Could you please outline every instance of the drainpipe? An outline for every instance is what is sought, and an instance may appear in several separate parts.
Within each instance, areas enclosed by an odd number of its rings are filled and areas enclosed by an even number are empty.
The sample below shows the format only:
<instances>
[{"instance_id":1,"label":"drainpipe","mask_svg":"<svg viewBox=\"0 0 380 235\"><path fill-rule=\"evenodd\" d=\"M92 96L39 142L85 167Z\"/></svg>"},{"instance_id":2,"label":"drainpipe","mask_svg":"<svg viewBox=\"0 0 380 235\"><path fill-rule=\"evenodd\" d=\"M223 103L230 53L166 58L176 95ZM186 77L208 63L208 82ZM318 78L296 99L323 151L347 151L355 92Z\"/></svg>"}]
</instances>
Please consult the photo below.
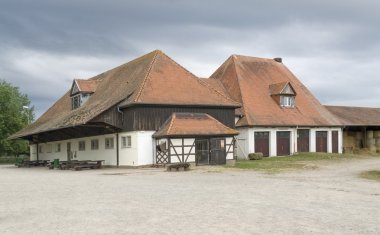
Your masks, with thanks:
<instances>
[{"instance_id":1,"label":"drainpipe","mask_svg":"<svg viewBox=\"0 0 380 235\"><path fill-rule=\"evenodd\" d=\"M298 138L298 128L299 128L297 124L295 133L294 138L293 148L293 152L292 156L293 155L297 152L298 154L298 142L297 144ZM297 145L297 150L296 147L296 143Z\"/></svg>"},{"instance_id":2,"label":"drainpipe","mask_svg":"<svg viewBox=\"0 0 380 235\"><path fill-rule=\"evenodd\" d=\"M119 135L120 134L116 133L116 154L117 168L119 168Z\"/></svg>"}]
</instances>

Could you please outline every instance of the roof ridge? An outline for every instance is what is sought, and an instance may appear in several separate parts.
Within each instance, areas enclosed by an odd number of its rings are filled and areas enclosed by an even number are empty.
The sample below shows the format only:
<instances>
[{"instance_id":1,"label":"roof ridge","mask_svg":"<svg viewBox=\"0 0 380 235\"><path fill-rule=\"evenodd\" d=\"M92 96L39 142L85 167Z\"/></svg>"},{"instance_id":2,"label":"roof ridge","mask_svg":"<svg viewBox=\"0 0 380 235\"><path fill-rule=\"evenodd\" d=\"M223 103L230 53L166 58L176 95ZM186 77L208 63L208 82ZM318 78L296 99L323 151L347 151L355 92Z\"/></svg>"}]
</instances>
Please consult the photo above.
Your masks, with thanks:
<instances>
[{"instance_id":1,"label":"roof ridge","mask_svg":"<svg viewBox=\"0 0 380 235\"><path fill-rule=\"evenodd\" d=\"M157 56L160 52L162 53L161 51L157 50L156 49L155 54L150 64L146 75L142 83L138 93L137 94L134 100L134 102L138 102L137 101L141 95L143 89L150 74L152 68L156 60Z\"/></svg>"},{"instance_id":2,"label":"roof ridge","mask_svg":"<svg viewBox=\"0 0 380 235\"><path fill-rule=\"evenodd\" d=\"M216 89L211 86L205 82L203 81L199 78L198 77L198 81L201 85L205 86L216 93L217 94L223 97L228 100L238 104L240 104L231 98L223 94ZM224 86L222 83L221 85L224 87ZM208 79L210 79L209 77Z\"/></svg>"},{"instance_id":3,"label":"roof ridge","mask_svg":"<svg viewBox=\"0 0 380 235\"><path fill-rule=\"evenodd\" d=\"M174 120L176 117L176 113L173 113L171 118L167 133L170 133L170 131L173 125L174 121Z\"/></svg>"},{"instance_id":4,"label":"roof ridge","mask_svg":"<svg viewBox=\"0 0 380 235\"><path fill-rule=\"evenodd\" d=\"M239 90L239 95L241 99L242 103L241 109L242 108L243 108L243 112L246 118L248 123L251 121L249 115L245 112L249 109L246 109L246 105L243 99L241 85L238 77L236 61L236 55L233 55L230 57L232 62L231 61L234 70Z\"/></svg>"},{"instance_id":5,"label":"roof ridge","mask_svg":"<svg viewBox=\"0 0 380 235\"><path fill-rule=\"evenodd\" d=\"M166 56L168 58L178 66L184 70L185 70L185 72L192 76L196 78L198 78L198 76L197 76L189 71L189 70L184 67L180 64L178 63L169 56L168 55L161 51L160 51L162 55Z\"/></svg>"}]
</instances>

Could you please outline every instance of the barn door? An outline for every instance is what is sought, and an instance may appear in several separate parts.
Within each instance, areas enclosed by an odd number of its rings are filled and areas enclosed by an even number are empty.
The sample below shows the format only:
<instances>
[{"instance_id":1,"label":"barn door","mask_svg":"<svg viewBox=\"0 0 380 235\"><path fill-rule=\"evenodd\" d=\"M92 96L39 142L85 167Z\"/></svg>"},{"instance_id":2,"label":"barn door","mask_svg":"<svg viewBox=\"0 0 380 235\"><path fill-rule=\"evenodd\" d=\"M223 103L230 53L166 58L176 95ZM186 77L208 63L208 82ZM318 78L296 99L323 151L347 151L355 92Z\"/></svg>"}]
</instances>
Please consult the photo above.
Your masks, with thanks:
<instances>
[{"instance_id":1,"label":"barn door","mask_svg":"<svg viewBox=\"0 0 380 235\"><path fill-rule=\"evenodd\" d=\"M290 131L277 131L277 155L280 156L290 155Z\"/></svg>"},{"instance_id":2,"label":"barn door","mask_svg":"<svg viewBox=\"0 0 380 235\"><path fill-rule=\"evenodd\" d=\"M265 157L269 156L269 132L255 132L254 136L255 138L254 143L255 141L255 153L261 152Z\"/></svg>"},{"instance_id":3,"label":"barn door","mask_svg":"<svg viewBox=\"0 0 380 235\"><path fill-rule=\"evenodd\" d=\"M309 134L309 130L307 129L298 129L297 132L297 152L309 152L309 141L310 143Z\"/></svg>"},{"instance_id":4,"label":"barn door","mask_svg":"<svg viewBox=\"0 0 380 235\"><path fill-rule=\"evenodd\" d=\"M225 139L223 138L211 138L210 141L210 165L221 165L226 164L226 158L225 143Z\"/></svg>"},{"instance_id":5,"label":"barn door","mask_svg":"<svg viewBox=\"0 0 380 235\"><path fill-rule=\"evenodd\" d=\"M199 165L204 165L209 164L209 142L207 139L204 139L200 140L196 140L195 143L196 160L196 164Z\"/></svg>"},{"instance_id":6,"label":"barn door","mask_svg":"<svg viewBox=\"0 0 380 235\"><path fill-rule=\"evenodd\" d=\"M327 152L327 131L316 131L316 152Z\"/></svg>"},{"instance_id":7,"label":"barn door","mask_svg":"<svg viewBox=\"0 0 380 235\"><path fill-rule=\"evenodd\" d=\"M332 152L334 153L338 153L338 131L332 131Z\"/></svg>"}]
</instances>

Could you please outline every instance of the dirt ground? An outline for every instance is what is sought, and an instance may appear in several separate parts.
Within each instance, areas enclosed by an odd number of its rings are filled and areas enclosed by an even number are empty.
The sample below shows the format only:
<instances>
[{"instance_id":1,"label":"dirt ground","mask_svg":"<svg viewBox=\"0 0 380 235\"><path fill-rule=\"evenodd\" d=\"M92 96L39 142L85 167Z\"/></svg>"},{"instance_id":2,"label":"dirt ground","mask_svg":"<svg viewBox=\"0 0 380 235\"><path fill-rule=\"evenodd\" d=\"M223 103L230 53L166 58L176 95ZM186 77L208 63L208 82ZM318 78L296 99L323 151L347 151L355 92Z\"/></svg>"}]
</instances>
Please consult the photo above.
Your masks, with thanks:
<instances>
[{"instance_id":1,"label":"dirt ground","mask_svg":"<svg viewBox=\"0 0 380 235\"><path fill-rule=\"evenodd\" d=\"M165 172L161 169L112 169L90 170L77 172L73 171L48 170L44 168L16 168L12 166L0 166L0 234L167 234L291 234L380 234L380 182L358 178L358 174L363 170L380 169L380 158L349 160L343 162L321 163L318 169L271 175L252 171L228 169L213 167L203 167L187 172Z\"/></svg>"}]
</instances>

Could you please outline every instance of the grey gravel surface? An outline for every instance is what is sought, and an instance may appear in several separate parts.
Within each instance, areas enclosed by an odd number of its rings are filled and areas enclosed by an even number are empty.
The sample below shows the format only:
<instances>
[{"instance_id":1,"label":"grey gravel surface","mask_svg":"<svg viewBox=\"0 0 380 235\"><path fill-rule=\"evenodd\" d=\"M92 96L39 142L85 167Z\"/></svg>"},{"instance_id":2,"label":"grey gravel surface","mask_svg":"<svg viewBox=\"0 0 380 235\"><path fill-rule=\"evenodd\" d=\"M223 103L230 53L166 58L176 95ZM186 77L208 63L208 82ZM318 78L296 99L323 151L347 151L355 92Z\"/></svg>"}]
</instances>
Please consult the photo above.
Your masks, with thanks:
<instances>
[{"instance_id":1,"label":"grey gravel surface","mask_svg":"<svg viewBox=\"0 0 380 235\"><path fill-rule=\"evenodd\" d=\"M358 178L358 174L363 170L380 169L380 157L329 163L320 163L318 169L291 172L272 175L251 171L227 169L219 167L203 167L187 172L165 172L161 169L110 169L75 171L50 170L43 168L16 168L12 166L0 165L0 234L229 234L380 234L380 182Z\"/></svg>"}]
</instances>

